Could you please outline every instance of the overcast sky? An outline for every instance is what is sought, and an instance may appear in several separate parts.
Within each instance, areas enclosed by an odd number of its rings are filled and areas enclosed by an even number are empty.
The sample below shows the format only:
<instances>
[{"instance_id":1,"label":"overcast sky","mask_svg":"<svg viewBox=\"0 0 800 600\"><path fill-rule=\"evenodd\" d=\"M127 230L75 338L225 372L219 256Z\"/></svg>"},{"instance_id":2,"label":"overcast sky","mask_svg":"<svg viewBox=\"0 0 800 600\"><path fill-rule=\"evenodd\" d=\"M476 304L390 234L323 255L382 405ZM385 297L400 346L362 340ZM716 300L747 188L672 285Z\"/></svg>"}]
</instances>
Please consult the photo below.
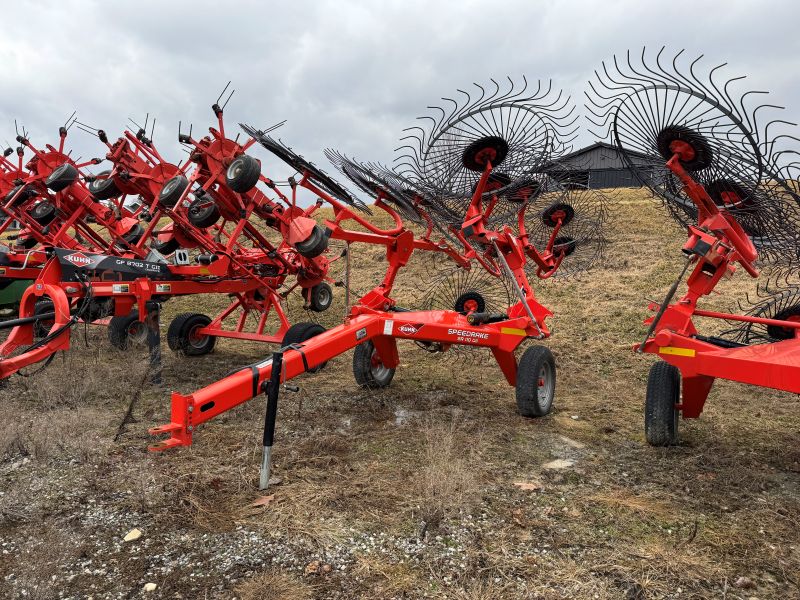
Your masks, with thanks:
<instances>
[{"instance_id":1,"label":"overcast sky","mask_svg":"<svg viewBox=\"0 0 800 600\"><path fill-rule=\"evenodd\" d=\"M796 1L603 1L390 1L191 1L31 0L4 3L0 56L0 140L13 141L15 117L29 129L34 143L55 140L57 129L76 108L80 119L117 137L129 116L140 122L146 112L158 118L154 141L165 156L177 162L184 156L176 142L178 121L193 122L195 134L213 124L210 106L229 79L237 91L226 110L228 130L238 132L237 121L263 126L287 119L278 136L330 172L321 150L331 146L359 159L391 160L402 130L439 98L473 82L508 76L549 79L570 92L582 108L585 83L602 60L625 50L665 45L730 64L732 73L747 74L752 88L771 90L773 102L786 106L786 118L800 121L800 4ZM83 157L103 153L97 140L73 128L70 145ZM276 178L289 172L261 153L265 173Z\"/></svg>"}]
</instances>

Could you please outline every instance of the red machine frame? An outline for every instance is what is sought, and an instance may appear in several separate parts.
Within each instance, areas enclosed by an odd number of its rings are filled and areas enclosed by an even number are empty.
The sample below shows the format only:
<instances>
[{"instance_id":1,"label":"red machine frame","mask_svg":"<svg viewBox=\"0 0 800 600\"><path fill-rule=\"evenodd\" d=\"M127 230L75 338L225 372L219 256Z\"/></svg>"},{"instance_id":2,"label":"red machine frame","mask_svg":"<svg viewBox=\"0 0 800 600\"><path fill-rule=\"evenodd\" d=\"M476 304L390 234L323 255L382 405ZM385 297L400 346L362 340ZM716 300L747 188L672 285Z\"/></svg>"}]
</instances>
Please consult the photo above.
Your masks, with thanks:
<instances>
[{"instance_id":1,"label":"red machine frame","mask_svg":"<svg viewBox=\"0 0 800 600\"><path fill-rule=\"evenodd\" d=\"M153 281L147 270L155 271L156 265L133 257L120 257L126 264L143 267L142 277L123 281L94 276L81 284L64 276L61 260L53 256L43 268L21 270L3 267L10 276L33 275L36 281L23 295L20 305L21 323L0 346L0 375L2 379L69 346L69 329L63 326L69 319L69 306L74 306L89 293L95 298L113 298L115 315L128 315L135 306L139 321L145 321L148 302L175 296L205 293L225 293L234 297L230 304L206 326L194 331L192 335L230 338L271 343L281 343L290 326L277 291L291 274L299 280L286 293L298 285L307 291L327 280L330 261L324 254L306 259L290 243L304 240L315 223L310 217L319 205L303 210L278 190L271 180L260 174L258 180L269 186L288 207L283 208L255 187L236 194L226 186L226 169L254 143L252 139L243 146L225 137L222 107L212 106L220 129L210 128L211 137L195 140L189 135L181 135L181 141L195 147L189 159L197 164L179 198L170 206L165 206L160 197L164 177L183 173L188 165L177 167L164 162L141 131L135 137L130 132L111 145L101 129L97 135L109 148L108 158L115 166L110 174L121 193L138 193L149 201L147 211L150 222L134 249L144 252L143 243L159 233L154 229L163 214L172 220L169 235L180 236L181 245L208 251L207 260L198 265L169 265L169 276ZM223 219L223 224L213 224L212 233L192 224L183 205L194 183L204 192L213 194ZM34 314L36 300L44 296L52 298L56 313L68 309L55 320L51 330L60 332L45 344L13 357L8 356L19 348L33 344L34 324L27 319ZM248 220L253 213L267 219L270 226L282 233L282 242L276 247ZM76 254L63 257L80 266L96 266L110 257L76 248ZM271 308L278 316L278 329L273 333L264 333ZM259 314L256 331L245 331L248 317L253 310ZM233 330L224 328L223 321L238 310L240 314ZM274 275L260 275L259 270L270 265L275 267ZM228 219L237 221L232 231L224 230ZM253 248L243 247L239 237L252 241ZM228 238L225 242L215 240L216 236Z\"/></svg>"},{"instance_id":2,"label":"red machine frame","mask_svg":"<svg viewBox=\"0 0 800 600\"><path fill-rule=\"evenodd\" d=\"M654 354L680 370L682 378L682 394L673 407L685 418L696 418L700 416L715 379L720 378L758 386L800 393L800 323L697 309L697 303L700 298L711 293L722 278L734 274L736 262L753 278L760 274L754 265L758 253L752 242L733 216L716 205L702 185L695 182L682 166L681 161L691 160L694 152L688 144L676 140L670 150L675 153L666 166L683 182L685 192L698 208L698 224L689 227L689 239L682 249L688 256L685 272L691 264L695 265L687 281L688 291L679 301L670 304L679 280L661 306L652 303L649 308L659 312L644 323L651 325L645 341L633 347L636 351ZM795 330L795 338L769 344L746 346L699 335L693 321L693 316L778 326Z\"/></svg>"},{"instance_id":3,"label":"red machine frame","mask_svg":"<svg viewBox=\"0 0 800 600\"><path fill-rule=\"evenodd\" d=\"M386 246L388 267L382 282L362 297L351 309L344 323L301 343L285 347L280 382L286 382L367 341L371 341L376 349L372 361L392 370L400 363L396 339L405 339L428 344L439 344L443 351L455 344L490 348L509 385L516 386L518 364L514 352L526 338L542 339L551 335L544 322L553 313L537 301L523 267L528 257L535 261L544 277L558 268L565 252L555 249L555 241L563 215L556 215L554 230L545 249L541 252L528 242L523 230L518 238L509 226L498 232L487 229L486 222L497 201L495 195L484 208L483 199L492 169L491 161L487 159L484 171L477 185L463 224L457 234L465 248L462 253L443 242L437 243L430 240L431 226L421 239L404 228L400 216L378 196L376 206L392 216L396 227L390 230L381 230L355 214L314 184L306 171L299 184L334 206L334 218L326 222L331 238ZM467 314L444 310L428 311L408 311L398 308L390 295L397 275L416 249L446 253L464 267L474 258L491 272L499 275L502 269L514 283L520 299L505 315ZM191 444L195 427L263 392L272 375L272 358L246 367L190 395L173 392L170 423L150 430L153 435L168 434L168 438L150 447L155 451ZM364 232L345 229L340 224L351 219L368 230ZM483 252L476 248L477 243L485 246ZM539 380L540 388L546 382Z\"/></svg>"}]
</instances>

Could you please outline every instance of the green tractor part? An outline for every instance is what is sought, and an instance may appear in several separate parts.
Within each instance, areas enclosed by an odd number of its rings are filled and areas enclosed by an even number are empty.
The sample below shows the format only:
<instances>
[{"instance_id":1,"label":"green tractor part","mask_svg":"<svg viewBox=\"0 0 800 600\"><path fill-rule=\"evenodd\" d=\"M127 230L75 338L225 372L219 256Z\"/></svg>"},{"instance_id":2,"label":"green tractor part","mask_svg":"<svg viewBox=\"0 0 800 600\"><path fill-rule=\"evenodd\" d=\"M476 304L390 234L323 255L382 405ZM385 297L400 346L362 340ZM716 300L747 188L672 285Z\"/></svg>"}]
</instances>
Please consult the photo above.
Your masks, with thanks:
<instances>
[{"instance_id":1,"label":"green tractor part","mask_svg":"<svg viewBox=\"0 0 800 600\"><path fill-rule=\"evenodd\" d=\"M12 318L17 316L21 298L24 292L33 282L29 280L0 279L0 319Z\"/></svg>"}]
</instances>

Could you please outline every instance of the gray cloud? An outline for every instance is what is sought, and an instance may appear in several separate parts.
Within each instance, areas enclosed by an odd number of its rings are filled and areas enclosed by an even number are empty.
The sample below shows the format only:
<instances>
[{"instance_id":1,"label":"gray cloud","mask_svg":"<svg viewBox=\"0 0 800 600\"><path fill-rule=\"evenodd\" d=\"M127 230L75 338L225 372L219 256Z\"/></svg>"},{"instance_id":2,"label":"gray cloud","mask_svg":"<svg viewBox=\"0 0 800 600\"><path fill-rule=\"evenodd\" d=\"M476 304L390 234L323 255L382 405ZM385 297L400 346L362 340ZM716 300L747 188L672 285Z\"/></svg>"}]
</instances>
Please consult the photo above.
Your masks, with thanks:
<instances>
[{"instance_id":1,"label":"gray cloud","mask_svg":"<svg viewBox=\"0 0 800 600\"><path fill-rule=\"evenodd\" d=\"M238 131L237 121L265 125L288 119L279 135L290 145L326 169L322 148L334 147L362 159L390 162L402 130L439 98L473 82L508 76L552 79L582 105L585 82L602 60L630 48L667 46L694 54L705 53L710 62L729 62L732 74L749 74L749 86L773 91L773 102L787 106L786 119L800 120L800 83L797 74L800 40L795 30L800 9L791 1L762 2L674 1L659 7L653 2L616 1L424 2L420 1L267 3L253 0L243 2L42 0L4 6L4 33L0 42L0 90L0 140L13 138L13 118L23 121L37 144L55 139L57 128L75 108L82 120L118 136L128 117L143 119L146 111L158 119L155 140L164 155L176 161L185 156L176 142L177 120L194 123L195 133L213 124L210 106L228 79L238 91L226 111L229 131ZM103 152L96 140L73 129L69 145L80 155L91 156ZM284 178L288 171L263 155L269 175Z\"/></svg>"}]
</instances>

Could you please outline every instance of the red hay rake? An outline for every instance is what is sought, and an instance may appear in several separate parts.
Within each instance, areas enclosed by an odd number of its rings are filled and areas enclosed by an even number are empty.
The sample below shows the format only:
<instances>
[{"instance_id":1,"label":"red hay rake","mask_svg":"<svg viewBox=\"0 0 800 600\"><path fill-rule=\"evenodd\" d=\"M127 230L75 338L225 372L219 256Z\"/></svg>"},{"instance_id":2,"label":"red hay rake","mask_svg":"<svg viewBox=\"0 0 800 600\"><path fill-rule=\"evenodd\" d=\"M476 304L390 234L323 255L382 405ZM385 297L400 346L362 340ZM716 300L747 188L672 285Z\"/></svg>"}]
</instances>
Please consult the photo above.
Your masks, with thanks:
<instances>
[{"instance_id":1,"label":"red hay rake","mask_svg":"<svg viewBox=\"0 0 800 600\"><path fill-rule=\"evenodd\" d=\"M768 301L747 316L699 309L697 302L714 291L719 282L735 272L737 264L753 277L759 276L758 258L762 265L776 265L796 271L800 230L800 198L792 183L791 166L778 167L795 153L779 149L779 142L797 139L777 131L788 122L755 117L757 112L774 106L746 107L754 91L734 96L731 79L721 82L718 67L711 69L706 80L698 79L698 59L682 72L679 66L681 53L669 60L662 49L655 58L616 59L597 72L589 95L594 124L605 128L636 176L663 200L673 217L688 229L688 240L682 249L686 257L685 267L662 303L649 305L656 314L645 322L649 327L643 342L635 346L636 351L656 354L664 361L654 364L649 374L645 412L645 433L650 445L670 445L678 442L678 418L699 418L716 377L800 394L800 328L798 304L785 301L798 296L791 294ZM697 317L723 320L742 324L730 337L700 335L694 322ZM688 290L677 302L671 302L687 271L691 271L686 282ZM767 335L755 336L755 330L764 330Z\"/></svg>"},{"instance_id":2,"label":"red hay rake","mask_svg":"<svg viewBox=\"0 0 800 600\"><path fill-rule=\"evenodd\" d=\"M477 101L469 97L431 121L429 129L416 128L407 135L399 157L400 173L372 164L361 163L329 151L328 156L344 175L375 199L375 207L386 212L394 222L392 229L380 229L351 210L349 193L327 175L267 133L242 125L250 136L301 174L299 184L333 207L334 215L322 228L310 225L311 238L320 237L385 246L388 266L382 281L352 304L343 324L326 331L310 323L296 323L286 336L295 340L267 359L247 366L193 394L172 393L171 423L151 430L153 434L170 436L151 448L159 450L191 444L197 426L266 391L267 395L261 487L269 481L269 466L280 385L301 374L315 371L336 356L354 348L353 371L357 384L367 388L388 387L399 363L398 340L408 340L433 351L444 352L456 345L489 348L509 384L515 387L518 410L527 417L548 415L554 398L556 378L555 360L547 347L538 345L527 348L517 361L515 352L526 339L541 340L551 335L545 321L553 313L537 301L528 278L528 269L541 278L551 277L569 257L586 252L597 258L603 241L598 232L605 216L602 207L584 216L580 208L587 205L541 172L544 167L566 149L574 120L570 100L541 85L532 93L511 83L509 91L481 89ZM450 310L411 310L398 306L391 294L396 278L415 250L443 254L465 269L480 267L495 278L506 277L516 296L513 304L500 313L486 312L481 294L458 298ZM530 224L532 216L541 221L548 232L541 245L534 245ZM405 226L403 217L424 227L420 236ZM367 231L345 228L349 221Z\"/></svg>"}]
</instances>

